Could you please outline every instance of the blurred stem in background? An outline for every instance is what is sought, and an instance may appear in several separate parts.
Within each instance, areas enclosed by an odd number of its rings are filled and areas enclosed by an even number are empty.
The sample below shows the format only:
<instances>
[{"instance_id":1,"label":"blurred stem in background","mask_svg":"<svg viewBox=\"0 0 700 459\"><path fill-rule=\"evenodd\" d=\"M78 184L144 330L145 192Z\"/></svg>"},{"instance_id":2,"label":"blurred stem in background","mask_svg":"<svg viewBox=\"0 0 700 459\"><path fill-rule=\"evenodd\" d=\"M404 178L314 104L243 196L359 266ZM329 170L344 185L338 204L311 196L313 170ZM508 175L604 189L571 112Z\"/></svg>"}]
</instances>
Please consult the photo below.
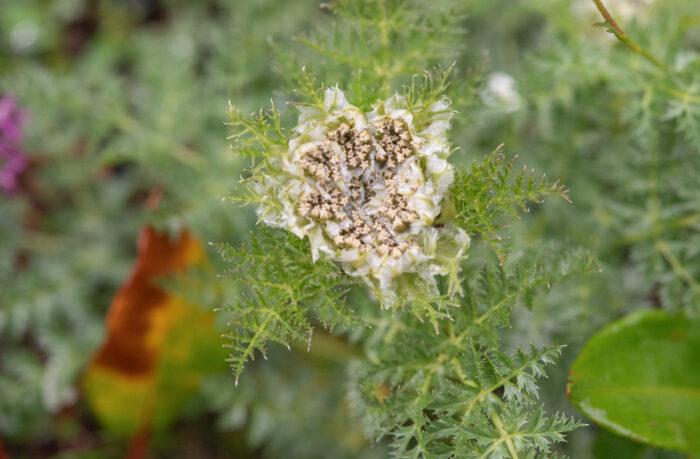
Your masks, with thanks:
<instances>
[{"instance_id":1,"label":"blurred stem in background","mask_svg":"<svg viewBox=\"0 0 700 459\"><path fill-rule=\"evenodd\" d=\"M670 68L664 63L652 55L645 49L632 40L621 28L605 6L602 0L593 0L593 1L606 22L604 23L608 28L616 37L621 42L629 49L633 52L642 56L655 66L664 71L665 72L670 72Z\"/></svg>"}]
</instances>

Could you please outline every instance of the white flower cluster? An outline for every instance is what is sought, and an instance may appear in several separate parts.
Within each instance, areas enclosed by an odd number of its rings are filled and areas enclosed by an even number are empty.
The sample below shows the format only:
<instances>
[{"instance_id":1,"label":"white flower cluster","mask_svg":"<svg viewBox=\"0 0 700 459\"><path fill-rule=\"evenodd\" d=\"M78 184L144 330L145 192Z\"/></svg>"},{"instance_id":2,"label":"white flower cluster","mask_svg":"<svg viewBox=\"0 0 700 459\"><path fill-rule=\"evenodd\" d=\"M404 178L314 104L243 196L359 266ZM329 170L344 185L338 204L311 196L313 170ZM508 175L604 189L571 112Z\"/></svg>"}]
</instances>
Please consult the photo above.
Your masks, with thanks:
<instances>
[{"instance_id":1,"label":"white flower cluster","mask_svg":"<svg viewBox=\"0 0 700 459\"><path fill-rule=\"evenodd\" d=\"M416 132L413 115L404 97L398 96L376 103L370 113L364 113L349 103L341 89L326 89L323 107L300 107L301 114L287 149L278 157L271 159L271 171L260 178L256 187L263 199L257 215L266 224L287 229L302 238L308 236L315 260L321 252L339 264L347 274L362 277L386 306L394 305L399 297L411 297L409 285L416 275L437 294L435 275L456 272L469 244L469 238L464 231L450 224L435 224L454 176L452 166L446 161L451 151L446 137L452 112L446 98L427 106L428 120L421 132Z\"/></svg>"},{"instance_id":2,"label":"white flower cluster","mask_svg":"<svg viewBox=\"0 0 700 459\"><path fill-rule=\"evenodd\" d=\"M488 76L485 88L481 95L482 101L488 106L501 109L509 113L519 110L522 104L522 99L517 89L517 83L511 75L503 72L493 72Z\"/></svg>"}]
</instances>

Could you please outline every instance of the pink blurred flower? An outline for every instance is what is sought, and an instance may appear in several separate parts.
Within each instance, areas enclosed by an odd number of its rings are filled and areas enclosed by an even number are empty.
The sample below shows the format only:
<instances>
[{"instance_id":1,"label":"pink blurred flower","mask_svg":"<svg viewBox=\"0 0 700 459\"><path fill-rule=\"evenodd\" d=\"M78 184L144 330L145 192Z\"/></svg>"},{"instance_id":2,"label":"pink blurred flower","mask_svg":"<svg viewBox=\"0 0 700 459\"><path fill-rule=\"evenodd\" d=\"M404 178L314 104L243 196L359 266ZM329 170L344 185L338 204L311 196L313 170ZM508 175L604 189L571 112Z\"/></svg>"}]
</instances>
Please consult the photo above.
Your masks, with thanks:
<instances>
[{"instance_id":1,"label":"pink blurred flower","mask_svg":"<svg viewBox=\"0 0 700 459\"><path fill-rule=\"evenodd\" d=\"M18 185L18 175L28 166L28 159L25 153L21 148L21 144L24 136L24 125L28 116L26 110L19 108L13 95L4 95L0 97L0 188L9 193L17 191Z\"/></svg>"}]
</instances>

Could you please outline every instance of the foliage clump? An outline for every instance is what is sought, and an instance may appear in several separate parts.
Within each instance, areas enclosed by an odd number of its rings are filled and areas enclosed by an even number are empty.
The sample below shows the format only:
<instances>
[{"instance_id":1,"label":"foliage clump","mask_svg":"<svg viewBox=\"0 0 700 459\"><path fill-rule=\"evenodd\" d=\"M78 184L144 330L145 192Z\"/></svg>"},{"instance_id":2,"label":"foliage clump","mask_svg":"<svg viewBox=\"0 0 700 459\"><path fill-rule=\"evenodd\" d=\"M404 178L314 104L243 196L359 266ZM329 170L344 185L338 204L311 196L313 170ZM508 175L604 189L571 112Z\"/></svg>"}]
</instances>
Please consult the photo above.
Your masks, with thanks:
<instances>
[{"instance_id":1,"label":"foliage clump","mask_svg":"<svg viewBox=\"0 0 700 459\"><path fill-rule=\"evenodd\" d=\"M235 267L228 276L246 286L250 294L227 307L231 317L231 362L236 377L259 350L265 358L270 341L288 346L295 341L313 349L312 330L318 325L350 335L366 355L349 366L352 411L362 419L369 438L389 438L394 457L417 457L540 454L580 424L562 415L547 416L537 401L537 379L561 351L555 347L532 348L510 354L499 349L498 329L508 325L512 308L542 285L594 268L592 257L578 252L573 262L559 264L552 269L535 265L524 267L506 263L504 216L515 217L550 194L568 198L566 188L526 170L516 174L499 149L469 167L455 167L445 161L455 148L448 141L450 117L450 71L430 70L421 78L407 75L410 85L396 87L399 80L385 73L386 55L369 48L348 82L348 96L337 86L324 89L305 69L298 83L296 105L300 113L296 128L286 128L276 107L247 117L231 108L233 149L252 159L233 200L257 205L259 223L248 249L218 247ZM406 256L406 265L392 265L385 275L372 259L391 259L391 250L382 250L379 225L386 225L388 237L402 239L404 230L414 235L435 234L436 261L424 274L406 268L418 264L428 242L413 254L396 249L397 261ZM412 167L419 173L395 182L408 211L417 212L415 220L394 224L382 214L382 201L391 200L391 181ZM352 2L360 9L382 8L383 13L366 17L361 29L388 27L382 20L407 18L394 2ZM481 272L462 270L470 236L495 252L497 259L486 262ZM357 247L345 244L344 228L357 226L351 218L358 218L372 231L358 236ZM387 121L399 140L405 131L405 142L397 154L387 142ZM334 33L356 33L357 17L351 16L347 24L339 23ZM361 94L356 85L376 80L380 93ZM363 283L390 310L379 309L364 292ZM338 57L306 40L307 45L328 57ZM367 187L353 196L353 180ZM438 191L433 195L417 191L422 185ZM409 40L420 39L420 32L413 28ZM338 7L343 15L348 5L341 2ZM355 61L342 61L335 65L354 65ZM314 192L320 199L307 203ZM449 274L435 280L434 274ZM432 38L430 28L422 32Z\"/></svg>"}]
</instances>

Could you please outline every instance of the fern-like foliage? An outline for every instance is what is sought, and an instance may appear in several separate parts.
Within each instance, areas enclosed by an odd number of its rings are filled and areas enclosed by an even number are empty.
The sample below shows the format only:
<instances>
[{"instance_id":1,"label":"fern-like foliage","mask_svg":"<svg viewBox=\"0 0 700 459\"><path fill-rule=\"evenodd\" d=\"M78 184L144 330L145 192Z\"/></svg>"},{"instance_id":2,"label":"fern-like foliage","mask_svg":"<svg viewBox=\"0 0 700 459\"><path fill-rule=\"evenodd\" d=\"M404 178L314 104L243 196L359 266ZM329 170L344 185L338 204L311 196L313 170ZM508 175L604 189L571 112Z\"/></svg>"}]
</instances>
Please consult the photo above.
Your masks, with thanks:
<instances>
[{"instance_id":1,"label":"fern-like foliage","mask_svg":"<svg viewBox=\"0 0 700 459\"><path fill-rule=\"evenodd\" d=\"M235 266L226 275L249 288L234 303L223 308L231 313L234 328L228 336L232 353L229 361L236 377L240 376L246 361L254 359L256 350L266 359L266 347L269 342L279 343L289 348L292 341L311 343L313 329L310 314L329 329L339 326L345 327L362 325L362 321L344 306L343 287L347 280L333 264L324 260L312 261L308 242L288 233L260 227L254 236L250 248L236 249L224 244L216 244L217 248L226 261Z\"/></svg>"},{"instance_id":2,"label":"fern-like foliage","mask_svg":"<svg viewBox=\"0 0 700 459\"><path fill-rule=\"evenodd\" d=\"M454 61L459 52L464 31L465 10L451 2L427 2L416 0L388 0L368 1L343 0L325 4L336 20L330 27L320 27L296 39L307 49L298 50L299 55L291 59L287 52L279 51L285 73L299 80L299 61L308 55L305 51L312 50L315 64L309 67L325 81L336 82L343 86L361 109L369 109L371 102L390 96L392 91L404 84L409 84L412 75L419 74L437 64L449 64Z\"/></svg>"},{"instance_id":3,"label":"fern-like foliage","mask_svg":"<svg viewBox=\"0 0 700 459\"><path fill-rule=\"evenodd\" d=\"M354 379L351 399L354 410L363 417L368 435L375 438L390 437L394 457L517 457L547 453L552 443L562 441L563 434L581 425L560 414L547 416L537 401L537 379L544 376L544 366L553 362L560 352L560 347L531 348L526 351L518 350L511 355L498 350L497 329L508 325L509 310L520 300L524 300L546 279L562 279L593 268L596 264L589 254L580 253L562 260L552 273L539 266L524 270L513 268L509 274L501 264L494 270L485 267L476 278L465 282L466 294L462 305L454 314L454 321L444 321L439 334L433 333L430 327L405 316L385 316L374 319L373 338L367 340L367 354L373 358L356 362L349 372Z\"/></svg>"},{"instance_id":4,"label":"fern-like foliage","mask_svg":"<svg viewBox=\"0 0 700 459\"><path fill-rule=\"evenodd\" d=\"M479 164L475 161L471 169L460 168L457 173L451 196L457 222L471 234L478 235L494 249L502 262L506 254L502 250L503 237L498 233L503 227L502 216L506 215L519 219L519 212L529 212L528 203L540 204L543 198L550 194L558 195L569 201L568 190L557 181L549 183L544 176L536 177L534 171L524 168L519 172L513 170L516 158L507 161L501 150L502 144Z\"/></svg>"},{"instance_id":5,"label":"fern-like foliage","mask_svg":"<svg viewBox=\"0 0 700 459\"><path fill-rule=\"evenodd\" d=\"M572 52L563 47L553 54L539 56L533 73L556 72L559 80L569 82L570 94L544 94L537 97L535 104L546 113L541 119L557 120L537 128L561 138L549 141L553 151L569 147L573 127L587 124L589 131L603 133L588 138L580 144L580 156L567 158L565 168L577 172L562 178L574 189L586 191L577 193L577 206L594 217L561 227L561 232L585 244L595 244L601 248L601 257L610 267L609 272L634 272L636 281L625 294L627 307L655 306L697 314L700 297L700 264L695 250L700 210L697 194L700 162L700 59L686 38L690 27L683 18L692 16L698 7L691 1L679 0L672 2L656 3L645 12L645 20L637 22L616 17L618 24L652 59L625 46L597 47L590 40L576 43L576 51ZM559 119L572 94L586 102L570 113L574 118ZM606 31L602 29L587 31L591 35L604 35ZM608 290L615 293L617 286L610 279ZM557 157L551 151L548 158Z\"/></svg>"}]
</instances>

